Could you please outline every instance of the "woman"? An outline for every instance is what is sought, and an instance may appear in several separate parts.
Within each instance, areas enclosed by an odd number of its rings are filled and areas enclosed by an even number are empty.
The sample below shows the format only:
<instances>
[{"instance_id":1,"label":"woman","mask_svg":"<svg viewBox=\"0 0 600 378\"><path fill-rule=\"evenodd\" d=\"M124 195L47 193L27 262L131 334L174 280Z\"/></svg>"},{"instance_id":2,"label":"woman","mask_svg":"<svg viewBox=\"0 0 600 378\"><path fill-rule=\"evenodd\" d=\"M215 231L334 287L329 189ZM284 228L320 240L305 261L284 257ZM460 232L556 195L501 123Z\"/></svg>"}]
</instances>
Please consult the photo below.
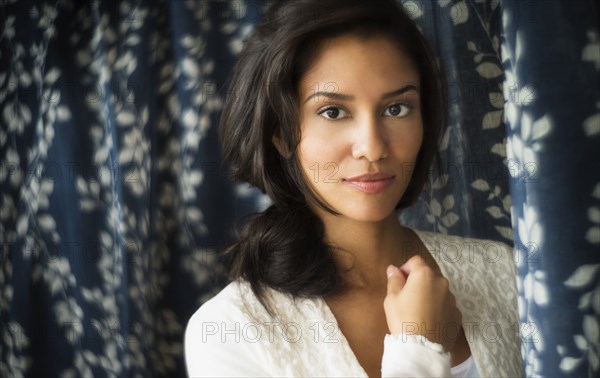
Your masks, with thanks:
<instances>
[{"instance_id":1,"label":"woman","mask_svg":"<svg viewBox=\"0 0 600 378\"><path fill-rule=\"evenodd\" d=\"M237 179L252 183L269 195L274 204L249 222L238 239L228 250L231 284L204 305L190 318L185 337L186 362L190 376L522 376L517 323L515 275L510 249L501 243L415 231L400 224L395 210L407 207L419 196L437 151L439 137L445 124L446 93L438 63L415 25L393 1L303 0L276 7L266 15L241 52L221 119L221 140L226 161L230 163Z\"/></svg>"}]
</instances>

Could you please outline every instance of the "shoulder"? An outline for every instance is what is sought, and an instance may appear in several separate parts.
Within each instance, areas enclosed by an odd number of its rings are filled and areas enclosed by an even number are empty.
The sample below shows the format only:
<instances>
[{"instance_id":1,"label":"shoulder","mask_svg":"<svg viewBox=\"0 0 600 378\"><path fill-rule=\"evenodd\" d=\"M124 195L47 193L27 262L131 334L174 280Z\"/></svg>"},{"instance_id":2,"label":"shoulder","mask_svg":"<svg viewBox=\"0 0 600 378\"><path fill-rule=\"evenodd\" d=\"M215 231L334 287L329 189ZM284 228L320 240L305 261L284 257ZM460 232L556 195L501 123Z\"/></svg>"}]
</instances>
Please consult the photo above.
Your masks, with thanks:
<instances>
[{"instance_id":1,"label":"shoulder","mask_svg":"<svg viewBox=\"0 0 600 378\"><path fill-rule=\"evenodd\" d=\"M520 369L521 361L517 333L519 321L518 312L518 293L516 273L516 263L511 246L499 241L417 231L418 235L438 264L443 275L449 280L450 288L456 299L456 303L463 316L463 326L479 369L483 367L482 375L514 376Z\"/></svg>"},{"instance_id":2,"label":"shoulder","mask_svg":"<svg viewBox=\"0 0 600 378\"><path fill-rule=\"evenodd\" d=\"M445 234L415 229L412 229L424 242L433 244L443 242L448 243L450 247L453 244L462 248L469 247L479 249L485 249L489 247L496 248L508 249L513 250L510 246L503 242L497 240L467 237L456 235Z\"/></svg>"},{"instance_id":3,"label":"shoulder","mask_svg":"<svg viewBox=\"0 0 600 378\"><path fill-rule=\"evenodd\" d=\"M228 285L215 296L206 302L191 316L186 327L184 339L185 358L188 375L193 376L218 376L227 375L231 376L246 375L264 376L266 372L262 370L259 356L263 355L260 343L255 342L256 322L254 317L262 315L261 307L254 305L257 300L246 283L235 281Z\"/></svg>"},{"instance_id":4,"label":"shoulder","mask_svg":"<svg viewBox=\"0 0 600 378\"><path fill-rule=\"evenodd\" d=\"M272 311L273 316L265 309L251 289L250 284L245 281L236 281L226 287L214 297L202 305L191 317L185 330L185 359L188 376L307 376L314 375L322 365L316 363L325 353L335 353L323 340L328 334L315 332L314 322L331 321L324 308L324 301L315 299L297 298L270 288L264 289L264 299Z\"/></svg>"},{"instance_id":5,"label":"shoulder","mask_svg":"<svg viewBox=\"0 0 600 378\"><path fill-rule=\"evenodd\" d=\"M206 302L196 310L189 320L186 329L186 343L188 338L200 334L206 339L208 333L215 329L220 332L221 328L230 326L235 327L240 327L252 322L263 321L268 321L270 316L251 289L250 284L241 280L232 282L225 287L215 296Z\"/></svg>"},{"instance_id":6,"label":"shoulder","mask_svg":"<svg viewBox=\"0 0 600 378\"><path fill-rule=\"evenodd\" d=\"M219 334L219 330L222 325L239 323L244 321L244 317L237 303L239 298L239 284L236 282L232 282L224 288L215 296L200 306L190 318L187 324L185 332L185 348L186 356L195 351L203 349L204 345L209 344L213 338L212 336Z\"/></svg>"},{"instance_id":7,"label":"shoulder","mask_svg":"<svg viewBox=\"0 0 600 378\"><path fill-rule=\"evenodd\" d=\"M512 247L501 241L443 234L413 229L428 250L440 265L453 265L457 267L462 266L462 267L475 266L482 268L496 270L506 270L510 275L514 273L515 267Z\"/></svg>"},{"instance_id":8,"label":"shoulder","mask_svg":"<svg viewBox=\"0 0 600 378\"><path fill-rule=\"evenodd\" d=\"M458 292L475 294L477 292L482 295L489 290L497 292L503 292L506 300L515 301L517 296L516 277L516 264L512 247L500 241L457 236L415 230L424 245L436 262L444 276L449 279L454 293Z\"/></svg>"},{"instance_id":9,"label":"shoulder","mask_svg":"<svg viewBox=\"0 0 600 378\"><path fill-rule=\"evenodd\" d=\"M243 283L236 281L230 283L216 295L200 306L192 316L189 321L188 325L199 322L208 320L239 319L241 309L239 304L242 296Z\"/></svg>"}]
</instances>

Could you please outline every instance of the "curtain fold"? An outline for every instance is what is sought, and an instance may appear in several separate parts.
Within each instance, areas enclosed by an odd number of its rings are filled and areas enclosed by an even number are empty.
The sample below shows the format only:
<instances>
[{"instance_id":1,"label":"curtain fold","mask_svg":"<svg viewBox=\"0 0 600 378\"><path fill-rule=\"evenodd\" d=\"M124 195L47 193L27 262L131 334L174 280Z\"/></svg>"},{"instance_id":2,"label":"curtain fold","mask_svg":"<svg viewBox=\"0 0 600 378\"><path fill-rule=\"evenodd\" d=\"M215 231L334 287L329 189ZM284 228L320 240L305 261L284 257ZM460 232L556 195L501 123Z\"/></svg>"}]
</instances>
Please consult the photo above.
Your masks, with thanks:
<instances>
[{"instance_id":1,"label":"curtain fold","mask_svg":"<svg viewBox=\"0 0 600 378\"><path fill-rule=\"evenodd\" d=\"M0 376L109 376L116 377L185 376L182 335L190 314L227 284L220 253L232 237L232 226L242 215L265 209L270 200L245 183L231 183L219 156L217 125L231 70L244 39L272 1L136 1L100 2L5 0L0 3ZM448 76L450 125L442 146L445 175L434 176L416 205L398 215L406 224L420 229L514 243L520 293L519 308L527 376L591 376L598 375L600 203L600 111L598 7L592 0L571 1L461 0L404 0L400 1L440 54Z\"/></svg>"},{"instance_id":2,"label":"curtain fold","mask_svg":"<svg viewBox=\"0 0 600 378\"><path fill-rule=\"evenodd\" d=\"M503 0L503 66L505 71L504 94L506 101L507 141L516 259L518 271L519 306L526 375L531 377L594 376L599 375L600 258L600 54L598 3L591 1L527 1Z\"/></svg>"}]
</instances>

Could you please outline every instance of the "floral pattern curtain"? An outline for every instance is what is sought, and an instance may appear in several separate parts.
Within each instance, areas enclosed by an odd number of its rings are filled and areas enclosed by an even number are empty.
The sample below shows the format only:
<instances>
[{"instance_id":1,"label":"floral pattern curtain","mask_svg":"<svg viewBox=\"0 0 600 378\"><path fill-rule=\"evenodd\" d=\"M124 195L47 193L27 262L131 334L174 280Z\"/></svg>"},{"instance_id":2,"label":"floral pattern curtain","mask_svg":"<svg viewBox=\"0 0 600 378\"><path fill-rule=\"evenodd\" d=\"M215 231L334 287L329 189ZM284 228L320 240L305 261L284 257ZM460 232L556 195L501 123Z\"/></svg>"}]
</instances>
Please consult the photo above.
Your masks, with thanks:
<instances>
[{"instance_id":1,"label":"floral pattern curtain","mask_svg":"<svg viewBox=\"0 0 600 378\"><path fill-rule=\"evenodd\" d=\"M532 1L503 0L502 18L504 35L502 46L507 143L512 201L512 222L515 239L515 261L518 269L519 307L526 375L532 377L596 377L600 375L600 114L600 62L599 5L593 1Z\"/></svg>"},{"instance_id":2,"label":"floral pattern curtain","mask_svg":"<svg viewBox=\"0 0 600 378\"><path fill-rule=\"evenodd\" d=\"M0 376L111 376L116 377L185 376L182 337L188 317L227 283L219 253L231 238L232 224L242 215L265 208L270 201L248 185L231 183L220 161L216 127L230 72L244 39L272 1L181 0L98 2L1 0L0 13ZM442 146L445 173L434 176L417 204L399 215L408 225L426 230L498 240L514 245L520 294L519 311L527 376L593 376L598 374L598 349L600 209L600 124L598 7L593 0L563 1L471 0L402 0L403 5L441 55L448 76L450 125Z\"/></svg>"}]
</instances>

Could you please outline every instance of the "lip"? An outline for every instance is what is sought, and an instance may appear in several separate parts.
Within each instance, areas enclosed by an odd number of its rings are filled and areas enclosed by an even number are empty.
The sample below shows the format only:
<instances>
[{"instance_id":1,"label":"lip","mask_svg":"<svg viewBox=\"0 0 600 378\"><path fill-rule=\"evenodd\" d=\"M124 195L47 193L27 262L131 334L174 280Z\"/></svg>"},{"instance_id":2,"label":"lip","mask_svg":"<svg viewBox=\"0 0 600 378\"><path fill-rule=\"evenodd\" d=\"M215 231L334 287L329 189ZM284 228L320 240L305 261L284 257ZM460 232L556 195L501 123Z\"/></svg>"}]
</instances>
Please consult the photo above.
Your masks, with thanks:
<instances>
[{"instance_id":1,"label":"lip","mask_svg":"<svg viewBox=\"0 0 600 378\"><path fill-rule=\"evenodd\" d=\"M342 180L356 189L363 192L372 194L379 193L383 191L392 184L395 177L394 175L383 173L369 173L349 178Z\"/></svg>"}]
</instances>

